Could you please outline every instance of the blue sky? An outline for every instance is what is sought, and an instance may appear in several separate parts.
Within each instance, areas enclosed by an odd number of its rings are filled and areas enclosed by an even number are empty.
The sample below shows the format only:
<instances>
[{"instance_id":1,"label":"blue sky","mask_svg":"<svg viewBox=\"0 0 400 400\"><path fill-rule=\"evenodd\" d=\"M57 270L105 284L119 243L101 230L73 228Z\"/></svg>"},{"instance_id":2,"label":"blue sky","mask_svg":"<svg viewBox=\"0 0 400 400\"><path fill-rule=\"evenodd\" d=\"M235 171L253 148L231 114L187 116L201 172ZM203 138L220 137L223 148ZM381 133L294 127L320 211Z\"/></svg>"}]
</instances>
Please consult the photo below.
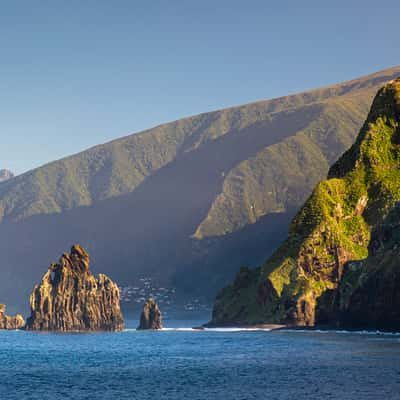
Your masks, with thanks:
<instances>
[{"instance_id":1,"label":"blue sky","mask_svg":"<svg viewBox=\"0 0 400 400\"><path fill-rule=\"evenodd\" d=\"M396 1L272 1L156 1L73 1L23 1L1 2L0 21L0 166L20 173L49 161L80 151L88 147L165 122L202 112L300 91L353 78L399 64L398 24L400 12L400 2Z\"/></svg>"}]
</instances>

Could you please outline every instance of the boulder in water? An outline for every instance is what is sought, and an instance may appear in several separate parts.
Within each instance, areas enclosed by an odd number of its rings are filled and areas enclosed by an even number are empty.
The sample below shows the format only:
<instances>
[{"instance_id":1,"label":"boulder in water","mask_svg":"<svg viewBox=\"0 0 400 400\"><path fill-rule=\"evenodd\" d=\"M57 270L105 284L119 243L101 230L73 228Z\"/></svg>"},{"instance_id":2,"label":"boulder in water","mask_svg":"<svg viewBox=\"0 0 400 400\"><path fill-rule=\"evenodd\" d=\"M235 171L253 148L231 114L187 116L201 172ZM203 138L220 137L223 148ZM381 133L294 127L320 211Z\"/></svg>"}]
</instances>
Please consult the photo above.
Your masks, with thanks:
<instances>
[{"instance_id":1,"label":"boulder in water","mask_svg":"<svg viewBox=\"0 0 400 400\"><path fill-rule=\"evenodd\" d=\"M140 324L137 330L162 330L162 315L160 310L157 304L153 298L149 298L144 305L140 320Z\"/></svg>"}]
</instances>

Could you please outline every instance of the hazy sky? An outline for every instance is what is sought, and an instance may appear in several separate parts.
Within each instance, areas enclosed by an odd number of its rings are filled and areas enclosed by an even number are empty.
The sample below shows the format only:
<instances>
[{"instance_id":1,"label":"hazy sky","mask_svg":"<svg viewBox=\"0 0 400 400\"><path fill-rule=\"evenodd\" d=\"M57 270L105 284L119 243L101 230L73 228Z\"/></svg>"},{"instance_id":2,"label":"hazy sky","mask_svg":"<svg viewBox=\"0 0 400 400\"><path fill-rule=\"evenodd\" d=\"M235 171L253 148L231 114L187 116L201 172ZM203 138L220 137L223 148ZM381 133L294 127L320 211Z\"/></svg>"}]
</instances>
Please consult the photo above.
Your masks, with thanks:
<instances>
[{"instance_id":1,"label":"hazy sky","mask_svg":"<svg viewBox=\"0 0 400 400\"><path fill-rule=\"evenodd\" d=\"M19 173L54 159L77 152L91 146L168 121L202 112L300 91L353 78L395 65L400 64L399 25L400 1L337 1L242 1L190 1L118 1L54 1L5 1L0 1L0 167L9 168Z\"/></svg>"}]
</instances>

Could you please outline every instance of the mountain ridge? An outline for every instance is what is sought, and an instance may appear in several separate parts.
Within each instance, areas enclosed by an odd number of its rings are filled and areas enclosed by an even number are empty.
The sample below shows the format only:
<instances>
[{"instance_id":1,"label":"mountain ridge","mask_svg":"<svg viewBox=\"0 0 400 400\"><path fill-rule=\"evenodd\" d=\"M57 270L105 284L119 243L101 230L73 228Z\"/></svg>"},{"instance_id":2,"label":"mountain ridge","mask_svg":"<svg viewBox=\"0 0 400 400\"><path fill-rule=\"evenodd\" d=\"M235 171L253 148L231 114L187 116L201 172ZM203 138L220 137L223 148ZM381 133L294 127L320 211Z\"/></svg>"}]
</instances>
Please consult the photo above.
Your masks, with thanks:
<instances>
[{"instance_id":1,"label":"mountain ridge","mask_svg":"<svg viewBox=\"0 0 400 400\"><path fill-rule=\"evenodd\" d=\"M81 205L89 205L93 202L131 192L151 173L166 165L177 157L196 148L200 145L224 135L226 132L245 127L250 115L262 114L264 116L284 110L288 111L294 107L304 106L316 101L326 100L328 96L340 97L352 90L360 90L400 73L400 67L394 67L390 69L329 87L322 88L269 100L264 100L201 114L164 124L93 147L73 155L51 162L20 175L6 186L0 189L0 219L9 218L13 220L24 219L37 214L58 212ZM15 204L15 197L22 191L31 192L30 203ZM202 132L202 137L196 141L196 132ZM9 200L10 190L16 192L15 196ZM227 118L233 122L226 125ZM123 172L130 168L129 175ZM240 115L246 115L240 121ZM142 143L145 137L147 143Z\"/></svg>"}]
</instances>

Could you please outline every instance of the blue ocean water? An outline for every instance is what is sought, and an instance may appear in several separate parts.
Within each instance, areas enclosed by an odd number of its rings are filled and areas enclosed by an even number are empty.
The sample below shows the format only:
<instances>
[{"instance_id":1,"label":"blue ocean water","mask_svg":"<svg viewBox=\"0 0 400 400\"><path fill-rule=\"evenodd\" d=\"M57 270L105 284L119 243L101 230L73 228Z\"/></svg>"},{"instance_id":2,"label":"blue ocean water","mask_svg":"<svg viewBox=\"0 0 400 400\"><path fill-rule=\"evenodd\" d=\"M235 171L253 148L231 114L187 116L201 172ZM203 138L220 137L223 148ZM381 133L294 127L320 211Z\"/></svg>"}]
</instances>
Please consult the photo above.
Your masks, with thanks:
<instances>
[{"instance_id":1,"label":"blue ocean water","mask_svg":"<svg viewBox=\"0 0 400 400\"><path fill-rule=\"evenodd\" d=\"M278 331L249 331L231 330L213 331L167 330L159 332L139 332L129 329L122 333L70 334L42 334L17 331L0 331L0 399L75 399L272 399L400 399L400 336L353 333ZM170 326L193 326L197 322L185 322L169 322Z\"/></svg>"}]
</instances>

